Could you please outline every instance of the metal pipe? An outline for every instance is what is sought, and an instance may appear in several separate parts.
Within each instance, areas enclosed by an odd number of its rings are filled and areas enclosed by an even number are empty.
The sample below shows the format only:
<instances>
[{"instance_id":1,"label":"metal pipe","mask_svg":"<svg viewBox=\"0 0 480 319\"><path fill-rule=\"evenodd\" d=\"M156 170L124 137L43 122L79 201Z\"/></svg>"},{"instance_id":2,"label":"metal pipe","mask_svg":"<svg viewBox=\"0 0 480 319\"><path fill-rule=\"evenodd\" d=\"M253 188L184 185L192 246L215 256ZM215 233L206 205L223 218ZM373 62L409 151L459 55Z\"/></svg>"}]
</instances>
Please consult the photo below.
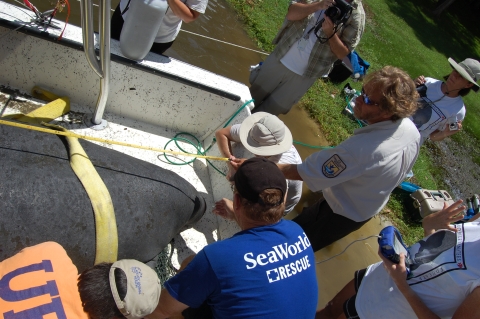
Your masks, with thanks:
<instances>
[{"instance_id":1,"label":"metal pipe","mask_svg":"<svg viewBox=\"0 0 480 319\"><path fill-rule=\"evenodd\" d=\"M81 19L83 40L84 50L86 55L87 61L96 74L101 78L103 78L103 74L96 55L95 53L94 42L93 17L92 10L93 12L92 0L81 0Z\"/></svg>"},{"instance_id":2,"label":"metal pipe","mask_svg":"<svg viewBox=\"0 0 480 319\"><path fill-rule=\"evenodd\" d=\"M104 112L108 97L110 77L110 39L111 35L110 16L111 0L100 1L99 13L100 17L99 21L100 41L100 59L101 69L103 76L100 80L100 93L98 97L95 111L92 120L92 124L98 125L102 123L102 117Z\"/></svg>"}]
</instances>

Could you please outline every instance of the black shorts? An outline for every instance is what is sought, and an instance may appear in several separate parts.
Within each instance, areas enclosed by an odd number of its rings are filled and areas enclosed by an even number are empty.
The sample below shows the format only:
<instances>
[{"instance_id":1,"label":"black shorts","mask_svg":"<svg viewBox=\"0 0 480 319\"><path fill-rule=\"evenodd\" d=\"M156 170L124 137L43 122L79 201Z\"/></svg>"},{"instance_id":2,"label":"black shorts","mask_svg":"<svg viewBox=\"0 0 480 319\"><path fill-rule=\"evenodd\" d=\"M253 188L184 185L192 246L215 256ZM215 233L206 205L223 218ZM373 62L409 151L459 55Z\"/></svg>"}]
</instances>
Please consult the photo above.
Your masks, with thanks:
<instances>
[{"instance_id":1,"label":"black shorts","mask_svg":"<svg viewBox=\"0 0 480 319\"><path fill-rule=\"evenodd\" d=\"M357 294L356 294L345 301L343 307L344 313L347 319L358 319L359 317L355 307L355 303ZM358 290L363 279L365 275L367 269L365 268L366 269L359 270L355 272L354 279L354 284L356 293L358 293Z\"/></svg>"},{"instance_id":2,"label":"black shorts","mask_svg":"<svg viewBox=\"0 0 480 319\"><path fill-rule=\"evenodd\" d=\"M311 206L304 208L301 214L300 214L292 220L301 226L311 243L313 251L315 252L325 247L357 230L371 219L364 220L366 221L357 222L338 214L335 214L325 199L318 200L318 202Z\"/></svg>"}]
</instances>

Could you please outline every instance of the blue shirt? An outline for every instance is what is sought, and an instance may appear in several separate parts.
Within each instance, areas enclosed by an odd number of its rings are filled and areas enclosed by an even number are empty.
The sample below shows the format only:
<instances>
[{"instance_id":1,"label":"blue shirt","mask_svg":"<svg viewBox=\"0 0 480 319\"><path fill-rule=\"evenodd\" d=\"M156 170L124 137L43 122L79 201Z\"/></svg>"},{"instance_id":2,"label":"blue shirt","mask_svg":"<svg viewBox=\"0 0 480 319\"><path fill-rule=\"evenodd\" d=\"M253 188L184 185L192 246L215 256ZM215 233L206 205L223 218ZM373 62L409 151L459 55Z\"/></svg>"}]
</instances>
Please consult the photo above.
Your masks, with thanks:
<instances>
[{"instance_id":1,"label":"blue shirt","mask_svg":"<svg viewBox=\"0 0 480 319\"><path fill-rule=\"evenodd\" d=\"M239 232L230 238L207 246L198 254L186 268L173 278L166 282L165 287L175 299L197 309L205 300L211 306L215 318L296 318L314 318L318 298L314 254L307 236L297 224L288 220L281 220L277 224L258 227Z\"/></svg>"}]
</instances>

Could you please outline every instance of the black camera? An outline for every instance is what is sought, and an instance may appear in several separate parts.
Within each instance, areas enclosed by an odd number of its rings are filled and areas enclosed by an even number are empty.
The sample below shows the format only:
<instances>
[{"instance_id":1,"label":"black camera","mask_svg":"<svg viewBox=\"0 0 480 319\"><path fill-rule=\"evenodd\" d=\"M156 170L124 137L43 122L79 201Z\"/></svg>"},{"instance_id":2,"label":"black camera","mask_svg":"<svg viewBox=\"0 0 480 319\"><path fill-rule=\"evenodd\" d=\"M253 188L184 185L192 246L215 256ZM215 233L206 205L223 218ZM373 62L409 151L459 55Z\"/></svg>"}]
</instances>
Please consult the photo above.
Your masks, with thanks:
<instances>
[{"instance_id":1,"label":"black camera","mask_svg":"<svg viewBox=\"0 0 480 319\"><path fill-rule=\"evenodd\" d=\"M335 0L335 5L332 6L326 9L325 14L325 16L328 16L332 21L335 25L346 22L350 16L353 9L351 5L347 2L344 0Z\"/></svg>"}]
</instances>

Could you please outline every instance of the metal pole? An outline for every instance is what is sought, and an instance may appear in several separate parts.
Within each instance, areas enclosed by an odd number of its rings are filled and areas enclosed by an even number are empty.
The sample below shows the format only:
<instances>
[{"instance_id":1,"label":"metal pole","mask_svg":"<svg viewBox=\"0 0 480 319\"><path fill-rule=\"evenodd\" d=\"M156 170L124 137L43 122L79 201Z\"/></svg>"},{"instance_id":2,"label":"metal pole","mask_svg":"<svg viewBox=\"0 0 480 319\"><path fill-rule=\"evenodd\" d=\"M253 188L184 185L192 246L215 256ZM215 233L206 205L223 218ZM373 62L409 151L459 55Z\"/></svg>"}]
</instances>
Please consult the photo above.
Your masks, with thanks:
<instances>
[{"instance_id":1,"label":"metal pole","mask_svg":"<svg viewBox=\"0 0 480 319\"><path fill-rule=\"evenodd\" d=\"M100 17L99 21L100 41L100 63L103 76L100 80L100 93L98 97L96 108L92 119L92 123L99 126L102 122L102 118L108 98L110 74L110 38L111 34L110 17L111 0L105 0L100 2Z\"/></svg>"},{"instance_id":2,"label":"metal pole","mask_svg":"<svg viewBox=\"0 0 480 319\"><path fill-rule=\"evenodd\" d=\"M106 121L102 119L108 97L110 73L110 37L111 33L110 26L110 16L111 0L101 0L99 8L99 50L100 62L95 52L94 42L93 19L93 11L92 0L81 0L81 17L84 48L87 60L90 66L100 78L100 90L95 111L92 117L85 119L85 123L95 129L102 129L106 127Z\"/></svg>"}]
</instances>

